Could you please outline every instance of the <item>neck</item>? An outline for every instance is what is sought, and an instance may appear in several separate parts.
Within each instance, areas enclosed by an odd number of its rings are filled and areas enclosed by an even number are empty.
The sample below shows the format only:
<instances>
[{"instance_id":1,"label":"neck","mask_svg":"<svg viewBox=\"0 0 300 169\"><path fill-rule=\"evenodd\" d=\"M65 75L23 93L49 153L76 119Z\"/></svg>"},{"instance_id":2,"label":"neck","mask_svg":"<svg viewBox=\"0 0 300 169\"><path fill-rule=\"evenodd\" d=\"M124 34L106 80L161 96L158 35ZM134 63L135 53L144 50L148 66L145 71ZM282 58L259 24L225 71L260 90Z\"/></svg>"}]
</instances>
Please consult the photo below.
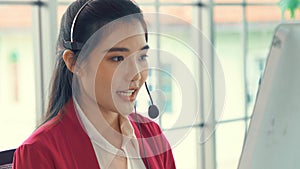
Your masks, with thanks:
<instances>
[{"instance_id":1,"label":"neck","mask_svg":"<svg viewBox=\"0 0 300 169\"><path fill-rule=\"evenodd\" d=\"M96 101L95 101L90 98L81 95L79 98L77 98L78 103L82 110L85 115L88 119L102 136L109 142L113 145L118 148L121 148L122 142L122 136L120 126L120 117L121 115L117 112L115 112L105 109L97 104Z\"/></svg>"},{"instance_id":2,"label":"neck","mask_svg":"<svg viewBox=\"0 0 300 169\"><path fill-rule=\"evenodd\" d=\"M105 120L108 125L109 126L113 129L119 133L121 133L120 124L119 118L120 120L120 114L118 112L114 112L112 111L106 110L102 107L99 104L98 106L99 110L101 114Z\"/></svg>"}]
</instances>

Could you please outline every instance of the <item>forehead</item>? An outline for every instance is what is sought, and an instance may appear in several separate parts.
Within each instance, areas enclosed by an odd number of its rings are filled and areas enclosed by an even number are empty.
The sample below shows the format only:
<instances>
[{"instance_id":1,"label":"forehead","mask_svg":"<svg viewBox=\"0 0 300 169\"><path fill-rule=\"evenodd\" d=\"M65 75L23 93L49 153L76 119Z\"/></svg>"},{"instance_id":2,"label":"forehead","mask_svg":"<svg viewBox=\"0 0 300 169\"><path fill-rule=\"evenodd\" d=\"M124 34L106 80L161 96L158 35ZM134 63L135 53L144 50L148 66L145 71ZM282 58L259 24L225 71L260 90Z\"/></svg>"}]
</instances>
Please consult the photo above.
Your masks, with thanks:
<instances>
[{"instance_id":1,"label":"forehead","mask_svg":"<svg viewBox=\"0 0 300 169\"><path fill-rule=\"evenodd\" d=\"M104 27L104 28L97 31L90 40L86 43L84 47L87 49L87 53L85 54L83 49L83 56L86 55L92 56L96 55L101 58L106 54L107 50L108 50L114 47L122 47L131 48L130 50L136 50L141 48L146 45L145 30L140 21L136 20L133 20L129 21L119 21L111 23L110 23Z\"/></svg>"},{"instance_id":2,"label":"forehead","mask_svg":"<svg viewBox=\"0 0 300 169\"><path fill-rule=\"evenodd\" d=\"M143 27L139 21L134 21L130 22L117 22L113 24L108 34L104 35L103 39L100 41L105 42L101 44L106 48L110 48L115 46L124 45L128 45L128 42L135 43L135 44L142 43L141 45L143 45L146 43L145 36L145 31Z\"/></svg>"},{"instance_id":3,"label":"forehead","mask_svg":"<svg viewBox=\"0 0 300 169\"><path fill-rule=\"evenodd\" d=\"M140 35L135 35L122 40L123 41L118 42L117 44L112 47L115 48L125 48L129 50L130 51L135 51L139 50L147 44L145 39L145 35L143 34L138 34Z\"/></svg>"}]
</instances>

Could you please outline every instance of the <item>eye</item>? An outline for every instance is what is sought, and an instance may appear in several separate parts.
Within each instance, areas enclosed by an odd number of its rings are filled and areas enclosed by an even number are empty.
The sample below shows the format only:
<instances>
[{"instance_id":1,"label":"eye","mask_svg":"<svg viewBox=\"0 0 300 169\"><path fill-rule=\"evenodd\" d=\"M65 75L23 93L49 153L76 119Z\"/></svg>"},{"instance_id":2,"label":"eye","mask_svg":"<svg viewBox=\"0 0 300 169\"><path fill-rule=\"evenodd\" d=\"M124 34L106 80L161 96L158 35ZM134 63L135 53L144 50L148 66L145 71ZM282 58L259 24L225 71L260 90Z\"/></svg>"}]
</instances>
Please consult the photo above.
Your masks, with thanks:
<instances>
[{"instance_id":1,"label":"eye","mask_svg":"<svg viewBox=\"0 0 300 169\"><path fill-rule=\"evenodd\" d=\"M146 55L141 55L139 59L142 61L146 61L148 56L149 55L144 54Z\"/></svg>"},{"instance_id":2,"label":"eye","mask_svg":"<svg viewBox=\"0 0 300 169\"><path fill-rule=\"evenodd\" d=\"M122 56L114 56L109 59L112 60L114 62L119 62L124 60L124 57Z\"/></svg>"}]
</instances>

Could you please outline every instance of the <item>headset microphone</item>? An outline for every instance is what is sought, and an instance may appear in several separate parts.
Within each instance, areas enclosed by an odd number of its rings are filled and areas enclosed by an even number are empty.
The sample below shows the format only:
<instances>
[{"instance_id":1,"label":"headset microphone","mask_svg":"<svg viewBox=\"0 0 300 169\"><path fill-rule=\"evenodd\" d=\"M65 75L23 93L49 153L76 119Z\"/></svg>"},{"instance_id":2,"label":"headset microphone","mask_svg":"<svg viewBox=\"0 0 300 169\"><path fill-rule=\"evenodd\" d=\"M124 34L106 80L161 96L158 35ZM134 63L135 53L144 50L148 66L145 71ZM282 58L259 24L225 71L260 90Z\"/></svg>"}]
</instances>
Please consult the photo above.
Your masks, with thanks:
<instances>
[{"instance_id":1,"label":"headset microphone","mask_svg":"<svg viewBox=\"0 0 300 169\"><path fill-rule=\"evenodd\" d=\"M145 81L145 85L149 98L150 98L151 104L148 109L148 114L150 118L154 119L158 117L159 115L159 111L156 105L153 104L153 101L148 87L146 82Z\"/></svg>"}]
</instances>

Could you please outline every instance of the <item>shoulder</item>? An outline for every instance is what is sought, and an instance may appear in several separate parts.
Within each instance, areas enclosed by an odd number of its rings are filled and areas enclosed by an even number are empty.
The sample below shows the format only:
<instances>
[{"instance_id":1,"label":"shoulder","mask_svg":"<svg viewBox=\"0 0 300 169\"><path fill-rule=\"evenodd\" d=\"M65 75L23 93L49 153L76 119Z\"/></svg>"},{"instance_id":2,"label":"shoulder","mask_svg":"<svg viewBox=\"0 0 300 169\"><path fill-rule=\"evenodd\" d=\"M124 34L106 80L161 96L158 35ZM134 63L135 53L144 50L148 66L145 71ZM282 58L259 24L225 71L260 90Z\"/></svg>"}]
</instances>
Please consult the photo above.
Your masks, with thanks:
<instances>
[{"instance_id":1,"label":"shoulder","mask_svg":"<svg viewBox=\"0 0 300 169\"><path fill-rule=\"evenodd\" d=\"M133 113L129 115L129 120L130 120L135 131L139 131L141 129L143 133L144 134L148 136L153 136L160 135L162 132L160 126L154 121L137 113Z\"/></svg>"},{"instance_id":2,"label":"shoulder","mask_svg":"<svg viewBox=\"0 0 300 169\"><path fill-rule=\"evenodd\" d=\"M42 126L40 126L37 130L32 133L30 137L25 140L16 150L14 154L14 158L13 167L15 169L23 168L21 169L38 168L39 168L43 166L36 166L40 164L36 161L43 161L43 165L52 165L51 160L52 162L51 155L52 154L51 150L53 146L50 142L52 135L53 134L51 134L53 130L51 128L56 128L56 125L51 125L51 127L49 128L47 127L47 123ZM43 167L44 168L48 168L44 166Z\"/></svg>"},{"instance_id":3,"label":"shoulder","mask_svg":"<svg viewBox=\"0 0 300 169\"><path fill-rule=\"evenodd\" d=\"M83 144L89 145L83 149L86 151L90 150L92 147L90 144L89 139L87 135L82 128L80 123L77 118L75 110L70 106L65 106L63 110L59 114L49 121L42 125L29 136L15 152L14 157L14 166L21 166L20 169L28 169L39 168L48 169L56 168L52 166L55 165L62 166L69 162L68 161L64 162L65 156L67 154L73 153L73 147L79 147ZM14 169L19 169L19 167L15 167ZM39 162L36 161L43 161Z\"/></svg>"},{"instance_id":4,"label":"shoulder","mask_svg":"<svg viewBox=\"0 0 300 169\"><path fill-rule=\"evenodd\" d=\"M34 145L45 144L50 140L54 138L51 138L58 134L59 133L60 133L62 126L61 119L62 121L62 115L58 115L58 116L54 118L40 126L26 139L22 145Z\"/></svg>"},{"instance_id":5,"label":"shoulder","mask_svg":"<svg viewBox=\"0 0 300 169\"><path fill-rule=\"evenodd\" d=\"M149 156L148 160L152 160L156 161L152 163L154 166L150 168L176 168L173 156L171 147L160 127L156 122L148 118L138 114L133 113L129 116L129 120L130 120L135 131L136 137L139 138L145 138L144 143L141 143L145 145L145 150L148 156Z\"/></svg>"},{"instance_id":6,"label":"shoulder","mask_svg":"<svg viewBox=\"0 0 300 169\"><path fill-rule=\"evenodd\" d=\"M65 128L64 130L65 122L65 115L60 113L55 117L49 121L40 126L20 145L16 150L14 154L14 169L25 169L42 168L46 169L54 167L54 157L61 148L60 144L66 145L64 143ZM42 164L36 161L42 161Z\"/></svg>"},{"instance_id":7,"label":"shoulder","mask_svg":"<svg viewBox=\"0 0 300 169\"><path fill-rule=\"evenodd\" d=\"M54 147L55 147L55 143L64 135L63 132L63 125L62 121L63 119L63 115L59 114L58 116L45 123L37 128L16 150L15 154L18 154L22 156L25 156L30 153L30 156L34 156L38 155L42 157L43 156L45 156L40 152L42 152L46 155L49 151L49 154Z\"/></svg>"},{"instance_id":8,"label":"shoulder","mask_svg":"<svg viewBox=\"0 0 300 169\"><path fill-rule=\"evenodd\" d=\"M74 126L74 121L76 121L71 118L75 119L77 117L71 117L76 115L73 113L71 107L70 109L67 103L56 116L50 120L41 125L24 141L22 145L26 145L26 146L30 145L34 147L39 147L43 145L49 146L49 144L53 144L54 143L62 137L65 137L66 132L72 127Z\"/></svg>"}]
</instances>

